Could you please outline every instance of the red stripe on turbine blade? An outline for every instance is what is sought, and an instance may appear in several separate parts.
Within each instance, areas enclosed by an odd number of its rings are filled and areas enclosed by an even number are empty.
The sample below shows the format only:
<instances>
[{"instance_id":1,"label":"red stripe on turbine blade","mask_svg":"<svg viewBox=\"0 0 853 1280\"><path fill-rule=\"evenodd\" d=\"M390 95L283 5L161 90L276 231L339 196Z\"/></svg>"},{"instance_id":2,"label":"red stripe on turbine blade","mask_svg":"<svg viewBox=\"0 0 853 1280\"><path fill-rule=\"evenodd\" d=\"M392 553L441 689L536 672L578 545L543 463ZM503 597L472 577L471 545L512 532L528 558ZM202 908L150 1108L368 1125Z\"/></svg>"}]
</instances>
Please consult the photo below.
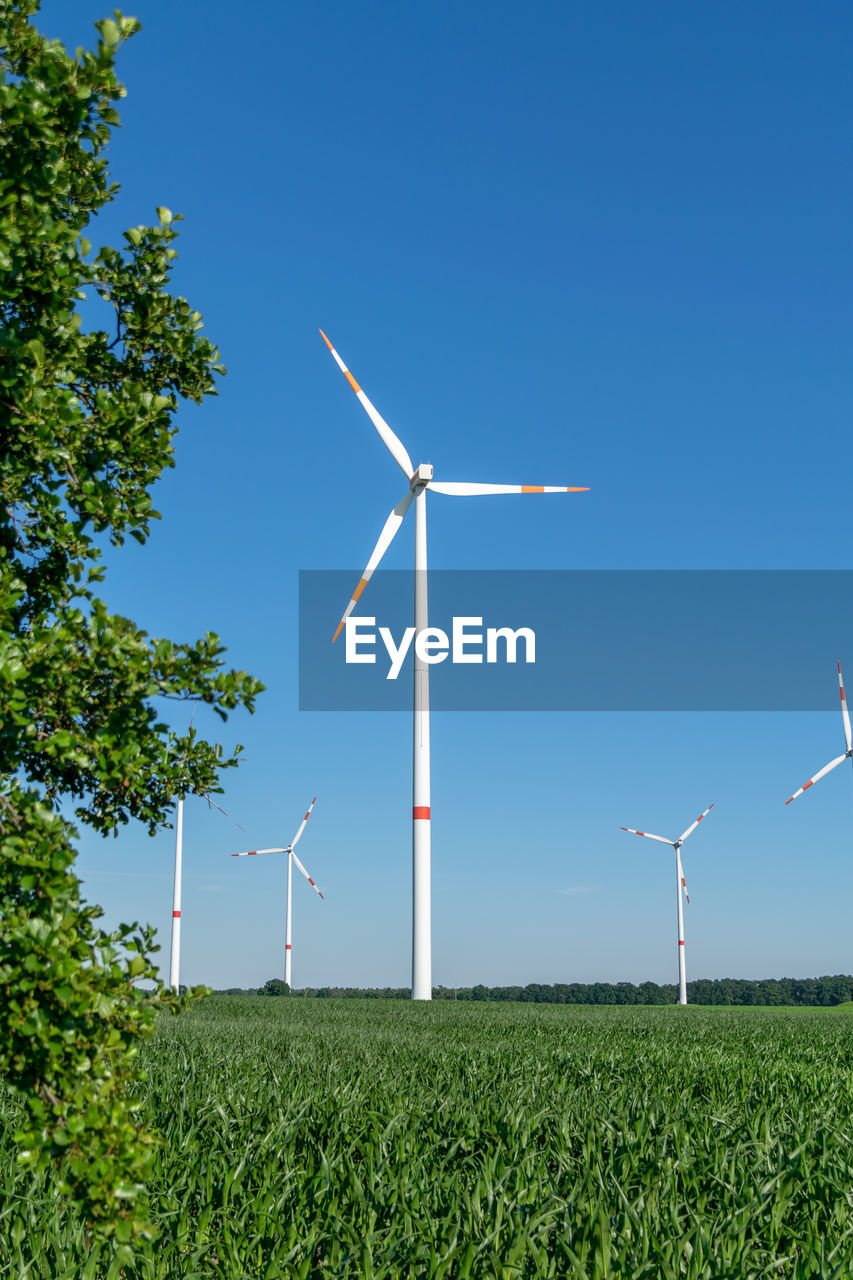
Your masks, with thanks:
<instances>
[{"instance_id":1,"label":"red stripe on turbine blade","mask_svg":"<svg viewBox=\"0 0 853 1280\"><path fill-rule=\"evenodd\" d=\"M430 806L413 806L413 819L430 820Z\"/></svg>"},{"instance_id":2,"label":"red stripe on turbine blade","mask_svg":"<svg viewBox=\"0 0 853 1280\"><path fill-rule=\"evenodd\" d=\"M679 940L678 946L684 946L684 940Z\"/></svg>"},{"instance_id":3,"label":"red stripe on turbine blade","mask_svg":"<svg viewBox=\"0 0 853 1280\"><path fill-rule=\"evenodd\" d=\"M178 910L177 911L173 911L173 918L180 918L181 916L181 912L182 911Z\"/></svg>"},{"instance_id":4,"label":"red stripe on turbine blade","mask_svg":"<svg viewBox=\"0 0 853 1280\"><path fill-rule=\"evenodd\" d=\"M292 948L291 944L286 944L286 950L291 950Z\"/></svg>"},{"instance_id":5,"label":"red stripe on turbine blade","mask_svg":"<svg viewBox=\"0 0 853 1280\"><path fill-rule=\"evenodd\" d=\"M805 783L802 789L803 791L807 789L813 785L813 780L809 780L806 784Z\"/></svg>"}]
</instances>

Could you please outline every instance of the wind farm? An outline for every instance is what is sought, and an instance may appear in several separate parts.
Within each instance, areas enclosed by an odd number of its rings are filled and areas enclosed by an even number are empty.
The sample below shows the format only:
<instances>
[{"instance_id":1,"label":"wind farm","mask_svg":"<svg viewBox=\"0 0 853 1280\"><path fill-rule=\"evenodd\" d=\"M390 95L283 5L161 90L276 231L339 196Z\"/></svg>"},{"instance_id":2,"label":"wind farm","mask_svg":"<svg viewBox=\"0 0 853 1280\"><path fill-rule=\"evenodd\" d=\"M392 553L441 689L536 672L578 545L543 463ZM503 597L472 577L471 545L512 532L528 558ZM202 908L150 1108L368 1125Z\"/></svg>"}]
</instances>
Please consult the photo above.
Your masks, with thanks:
<instances>
[{"instance_id":1,"label":"wind farm","mask_svg":"<svg viewBox=\"0 0 853 1280\"><path fill-rule=\"evenodd\" d=\"M678 6L373 6L167 5L141 0L138 19L57 0L6 0L0 27L0 1278L38 1280L846 1280L853 1275L853 849L849 843L853 738L842 670L852 671L850 253L853 10L843 6ZM243 835L200 811L199 798L238 817Z\"/></svg>"}]
</instances>

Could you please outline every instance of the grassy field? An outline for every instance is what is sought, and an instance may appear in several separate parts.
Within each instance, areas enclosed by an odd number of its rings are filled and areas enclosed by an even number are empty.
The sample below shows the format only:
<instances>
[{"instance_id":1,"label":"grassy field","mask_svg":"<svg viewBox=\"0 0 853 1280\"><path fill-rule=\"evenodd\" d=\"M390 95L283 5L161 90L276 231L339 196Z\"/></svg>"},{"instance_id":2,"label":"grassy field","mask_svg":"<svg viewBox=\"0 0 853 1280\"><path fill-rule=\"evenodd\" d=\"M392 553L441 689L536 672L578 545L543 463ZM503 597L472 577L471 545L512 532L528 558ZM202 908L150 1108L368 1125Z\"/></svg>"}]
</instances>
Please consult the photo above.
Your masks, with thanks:
<instances>
[{"instance_id":1,"label":"grassy field","mask_svg":"<svg viewBox=\"0 0 853 1280\"><path fill-rule=\"evenodd\" d=\"M532 1277L647 1278L850 1277L853 1273L853 1020L831 1009L610 1008L435 1002L241 999L211 998L182 1018L164 1021L147 1050L147 1111L166 1140L152 1194L159 1235L134 1269L109 1268L97 1254L84 1255L82 1224L60 1209L49 1187L15 1171L8 1132L15 1123L15 1102L0 1100L0 1276L84 1280L106 1277L254 1277Z\"/></svg>"}]
</instances>

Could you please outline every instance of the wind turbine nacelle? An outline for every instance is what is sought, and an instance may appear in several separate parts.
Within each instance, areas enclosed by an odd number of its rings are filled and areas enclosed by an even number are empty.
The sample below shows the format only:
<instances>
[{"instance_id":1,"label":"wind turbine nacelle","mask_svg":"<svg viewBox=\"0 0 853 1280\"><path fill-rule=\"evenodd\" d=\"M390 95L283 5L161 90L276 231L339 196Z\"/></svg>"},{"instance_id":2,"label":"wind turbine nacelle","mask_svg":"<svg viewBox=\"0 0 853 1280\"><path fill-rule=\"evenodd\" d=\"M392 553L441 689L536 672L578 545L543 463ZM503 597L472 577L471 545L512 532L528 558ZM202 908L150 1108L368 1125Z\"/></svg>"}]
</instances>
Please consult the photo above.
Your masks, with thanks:
<instances>
[{"instance_id":1,"label":"wind turbine nacelle","mask_svg":"<svg viewBox=\"0 0 853 1280\"><path fill-rule=\"evenodd\" d=\"M430 464L419 464L411 478L410 483L412 490L428 482L433 479L433 466Z\"/></svg>"}]
</instances>

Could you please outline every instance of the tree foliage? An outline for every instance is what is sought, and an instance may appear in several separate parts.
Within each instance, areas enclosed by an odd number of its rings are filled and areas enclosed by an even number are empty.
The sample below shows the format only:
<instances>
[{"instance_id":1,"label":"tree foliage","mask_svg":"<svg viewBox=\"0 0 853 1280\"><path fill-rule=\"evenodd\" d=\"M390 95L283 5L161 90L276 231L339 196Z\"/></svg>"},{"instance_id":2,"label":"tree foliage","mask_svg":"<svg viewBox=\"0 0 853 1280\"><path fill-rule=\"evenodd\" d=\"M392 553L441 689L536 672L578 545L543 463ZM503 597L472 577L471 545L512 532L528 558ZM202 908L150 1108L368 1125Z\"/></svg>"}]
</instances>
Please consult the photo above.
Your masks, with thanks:
<instances>
[{"instance_id":1,"label":"tree foliage","mask_svg":"<svg viewBox=\"0 0 853 1280\"><path fill-rule=\"evenodd\" d=\"M141 1195L157 1140L143 1128L128 1088L135 1081L134 1051L161 1007L178 1005L156 982L151 931L128 925L108 934L98 927L99 908L84 905L73 869L75 830L68 813L104 834L135 817L153 832L166 822L177 793L220 791L219 772L236 761L192 732L176 734L158 719L155 699L203 700L223 718L237 705L251 709L260 684L245 673L224 668L220 639L211 633L191 644L153 638L128 619L112 614L96 593L104 575L103 548L131 537L144 544L154 518L150 490L165 468L174 465L175 412L182 398L201 403L224 370L195 310L168 289L178 219L159 207L156 225L130 228L120 248L94 248L86 236L93 218L116 194L105 157L124 89L115 76L115 52L140 24L118 13L97 23L98 47L69 54L60 42L43 38L32 22L41 0L0 0L0 774L0 1070L28 1099L28 1124L19 1136L22 1159L36 1166L56 1165L61 1187L81 1205L95 1229L124 1243L146 1228Z\"/></svg>"},{"instance_id":2,"label":"tree foliage","mask_svg":"<svg viewBox=\"0 0 853 1280\"><path fill-rule=\"evenodd\" d=\"M647 981L637 985L626 982L532 984L497 987L476 986L455 988L433 987L433 999L469 1002L508 1002L586 1005L675 1005L678 1000L678 984L659 984ZM767 1006L830 1007L853 1002L853 975L826 976L806 979L700 979L687 984L689 1004L725 1006ZM409 988L308 987L290 992L281 979L270 979L263 988L227 988L214 994L251 996L289 994L298 999L334 998L358 998L408 1000L412 996Z\"/></svg>"}]
</instances>

